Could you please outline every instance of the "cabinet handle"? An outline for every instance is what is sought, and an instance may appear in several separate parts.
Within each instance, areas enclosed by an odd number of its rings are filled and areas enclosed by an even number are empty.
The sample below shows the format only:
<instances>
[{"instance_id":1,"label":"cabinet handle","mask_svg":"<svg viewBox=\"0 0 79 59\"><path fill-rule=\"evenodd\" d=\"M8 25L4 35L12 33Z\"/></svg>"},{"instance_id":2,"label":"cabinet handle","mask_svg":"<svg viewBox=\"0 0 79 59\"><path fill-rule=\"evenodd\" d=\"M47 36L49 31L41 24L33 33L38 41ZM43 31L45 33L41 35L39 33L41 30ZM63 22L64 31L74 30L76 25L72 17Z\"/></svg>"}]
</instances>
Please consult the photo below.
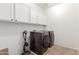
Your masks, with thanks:
<instances>
[{"instance_id":1,"label":"cabinet handle","mask_svg":"<svg viewBox=\"0 0 79 59\"><path fill-rule=\"evenodd\" d=\"M14 19L11 19L12 22Z\"/></svg>"}]
</instances>

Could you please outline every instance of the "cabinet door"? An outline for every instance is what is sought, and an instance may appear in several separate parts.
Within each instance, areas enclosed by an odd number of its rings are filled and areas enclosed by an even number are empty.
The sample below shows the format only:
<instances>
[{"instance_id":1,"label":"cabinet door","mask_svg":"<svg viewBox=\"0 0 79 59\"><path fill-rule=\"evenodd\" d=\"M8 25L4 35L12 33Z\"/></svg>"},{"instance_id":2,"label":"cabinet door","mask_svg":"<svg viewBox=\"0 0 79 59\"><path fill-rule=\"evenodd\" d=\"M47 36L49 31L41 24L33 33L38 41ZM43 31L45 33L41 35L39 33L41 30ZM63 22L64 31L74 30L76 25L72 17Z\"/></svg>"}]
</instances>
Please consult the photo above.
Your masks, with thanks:
<instances>
[{"instance_id":1,"label":"cabinet door","mask_svg":"<svg viewBox=\"0 0 79 59\"><path fill-rule=\"evenodd\" d=\"M46 14L43 14L42 17L42 23L43 25L47 25L47 18Z\"/></svg>"},{"instance_id":2,"label":"cabinet door","mask_svg":"<svg viewBox=\"0 0 79 59\"><path fill-rule=\"evenodd\" d=\"M28 6L22 3L16 3L15 6L15 17L17 20L18 21L25 22L29 23L30 21L30 10Z\"/></svg>"},{"instance_id":3,"label":"cabinet door","mask_svg":"<svg viewBox=\"0 0 79 59\"><path fill-rule=\"evenodd\" d=\"M38 24L43 24L42 14L39 10L38 15Z\"/></svg>"},{"instance_id":4,"label":"cabinet door","mask_svg":"<svg viewBox=\"0 0 79 59\"><path fill-rule=\"evenodd\" d=\"M11 4L9 3L0 3L0 20L10 20L12 16L11 17L12 13Z\"/></svg>"},{"instance_id":5,"label":"cabinet door","mask_svg":"<svg viewBox=\"0 0 79 59\"><path fill-rule=\"evenodd\" d=\"M44 25L46 25L47 21L47 20L46 16L44 12L39 10L38 15L38 23Z\"/></svg>"},{"instance_id":6,"label":"cabinet door","mask_svg":"<svg viewBox=\"0 0 79 59\"><path fill-rule=\"evenodd\" d=\"M38 18L37 14L37 10L36 9L32 9L31 7L31 23L33 23L37 24L37 18Z\"/></svg>"}]
</instances>

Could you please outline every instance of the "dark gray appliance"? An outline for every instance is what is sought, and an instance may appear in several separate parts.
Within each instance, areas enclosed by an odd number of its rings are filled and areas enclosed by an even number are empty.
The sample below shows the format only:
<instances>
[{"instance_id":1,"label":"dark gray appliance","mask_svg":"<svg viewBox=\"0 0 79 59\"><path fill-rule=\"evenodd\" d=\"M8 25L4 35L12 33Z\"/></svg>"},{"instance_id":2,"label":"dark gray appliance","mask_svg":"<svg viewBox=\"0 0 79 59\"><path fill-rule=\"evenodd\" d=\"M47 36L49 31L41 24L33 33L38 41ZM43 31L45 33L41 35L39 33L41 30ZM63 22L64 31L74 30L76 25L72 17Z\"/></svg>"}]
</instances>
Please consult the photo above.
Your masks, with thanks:
<instances>
[{"instance_id":1,"label":"dark gray appliance","mask_svg":"<svg viewBox=\"0 0 79 59\"><path fill-rule=\"evenodd\" d=\"M48 48L53 46L54 44L54 35L53 31L47 31L45 32L30 32L30 50L39 55L43 55L47 50Z\"/></svg>"}]
</instances>

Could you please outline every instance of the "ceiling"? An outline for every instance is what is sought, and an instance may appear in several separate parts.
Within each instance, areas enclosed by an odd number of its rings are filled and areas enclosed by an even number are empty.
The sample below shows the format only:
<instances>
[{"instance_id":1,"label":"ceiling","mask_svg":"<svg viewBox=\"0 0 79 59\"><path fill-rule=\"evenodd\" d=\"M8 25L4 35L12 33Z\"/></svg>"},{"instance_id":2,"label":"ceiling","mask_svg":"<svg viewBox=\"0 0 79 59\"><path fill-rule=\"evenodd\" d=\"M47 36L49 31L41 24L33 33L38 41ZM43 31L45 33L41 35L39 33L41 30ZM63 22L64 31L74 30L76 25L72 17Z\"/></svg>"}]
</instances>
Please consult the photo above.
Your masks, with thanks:
<instances>
[{"instance_id":1,"label":"ceiling","mask_svg":"<svg viewBox=\"0 0 79 59\"><path fill-rule=\"evenodd\" d=\"M45 9L50 7L53 6L60 4L61 3L36 3L37 5L43 8L45 8Z\"/></svg>"}]
</instances>

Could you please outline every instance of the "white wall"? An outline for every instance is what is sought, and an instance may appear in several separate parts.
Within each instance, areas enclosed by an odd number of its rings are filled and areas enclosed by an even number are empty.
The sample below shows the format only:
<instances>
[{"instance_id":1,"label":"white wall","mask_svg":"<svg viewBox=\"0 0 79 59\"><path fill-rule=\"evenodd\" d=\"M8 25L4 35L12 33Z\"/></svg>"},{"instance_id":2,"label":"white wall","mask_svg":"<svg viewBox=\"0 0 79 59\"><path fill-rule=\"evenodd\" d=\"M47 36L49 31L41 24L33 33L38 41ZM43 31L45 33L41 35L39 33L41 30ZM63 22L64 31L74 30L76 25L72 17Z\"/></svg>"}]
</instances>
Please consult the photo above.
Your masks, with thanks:
<instances>
[{"instance_id":1,"label":"white wall","mask_svg":"<svg viewBox=\"0 0 79 59\"><path fill-rule=\"evenodd\" d=\"M16 23L2 22L0 20L0 48L9 48L9 54L16 55L17 54L21 54L22 52L22 44L23 42L22 39L23 41L22 32L25 30L29 31L27 32L34 30L44 30L45 28L45 27L37 25L32 25L24 24Z\"/></svg>"},{"instance_id":2,"label":"white wall","mask_svg":"<svg viewBox=\"0 0 79 59\"><path fill-rule=\"evenodd\" d=\"M79 4L58 4L60 5L53 6L47 9L48 21L49 19L48 24L48 25L47 29L50 30L54 30L55 34L55 44L56 44L67 47L75 49L78 49L79 51Z\"/></svg>"}]
</instances>

